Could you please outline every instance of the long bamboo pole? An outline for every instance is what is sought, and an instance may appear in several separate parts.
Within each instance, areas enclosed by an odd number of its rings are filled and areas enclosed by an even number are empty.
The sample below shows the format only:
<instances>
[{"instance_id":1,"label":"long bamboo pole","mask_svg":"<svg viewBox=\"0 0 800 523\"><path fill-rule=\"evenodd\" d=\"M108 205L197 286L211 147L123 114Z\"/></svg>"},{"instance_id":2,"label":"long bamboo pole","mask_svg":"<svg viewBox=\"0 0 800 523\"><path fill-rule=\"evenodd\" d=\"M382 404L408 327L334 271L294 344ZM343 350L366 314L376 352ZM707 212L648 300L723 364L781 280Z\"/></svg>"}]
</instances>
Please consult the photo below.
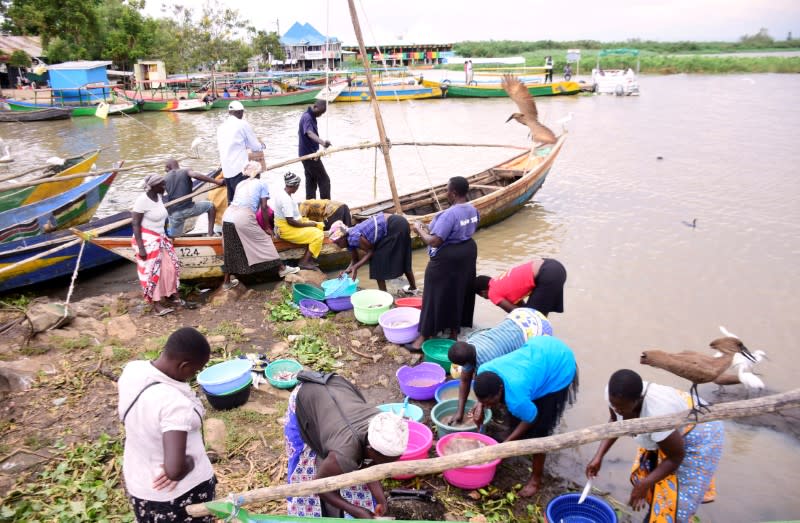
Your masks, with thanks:
<instances>
[{"instance_id":1,"label":"long bamboo pole","mask_svg":"<svg viewBox=\"0 0 800 523\"><path fill-rule=\"evenodd\" d=\"M371 98L371 103L374 112L380 140L381 144L381 149L386 166L390 189L395 208L396 214L402 214L402 209L396 187L389 149L389 144L386 135L374 85L372 78L369 60L367 56L363 38L354 2L354 0L348 0L349 9L356 37L358 41L361 56L364 67L369 90Z\"/></svg>"},{"instance_id":2,"label":"long bamboo pole","mask_svg":"<svg viewBox=\"0 0 800 523\"><path fill-rule=\"evenodd\" d=\"M579 446L610 438L674 429L694 422L694 417L687 417L688 410L674 415L633 419L619 422L603 424L549 437L520 440L491 446L438 458L383 464L341 475L300 483L261 488L234 495L238 505L243 505L317 493L335 491L348 486L372 482L403 474L432 474L455 468L486 463L492 460L547 452ZM709 412L699 415L699 423L769 413L800 406L800 388L783 393L749 400L729 402L710 407ZM210 514L202 503L186 506L188 514L197 517Z\"/></svg>"}]
</instances>

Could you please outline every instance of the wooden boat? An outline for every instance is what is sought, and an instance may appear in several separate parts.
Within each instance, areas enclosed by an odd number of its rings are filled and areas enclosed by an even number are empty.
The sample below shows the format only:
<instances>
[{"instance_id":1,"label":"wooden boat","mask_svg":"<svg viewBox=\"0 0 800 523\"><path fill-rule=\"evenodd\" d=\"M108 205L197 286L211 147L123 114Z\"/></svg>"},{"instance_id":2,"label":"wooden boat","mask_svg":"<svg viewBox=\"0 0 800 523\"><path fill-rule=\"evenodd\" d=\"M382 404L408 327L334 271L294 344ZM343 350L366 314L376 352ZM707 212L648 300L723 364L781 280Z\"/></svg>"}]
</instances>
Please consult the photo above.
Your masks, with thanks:
<instances>
[{"instance_id":1,"label":"wooden boat","mask_svg":"<svg viewBox=\"0 0 800 523\"><path fill-rule=\"evenodd\" d=\"M0 248L0 292L4 292L70 275L73 273L81 247L81 241L75 238L74 234L67 229L3 244ZM103 229L113 235L131 236L130 212L124 211L111 216L78 226L77 229L83 231ZM80 259L80 271L91 269L122 260L116 253L87 242Z\"/></svg>"},{"instance_id":2,"label":"wooden boat","mask_svg":"<svg viewBox=\"0 0 800 523\"><path fill-rule=\"evenodd\" d=\"M200 98L186 98L170 97L159 90L155 95L149 96L145 96L141 91L116 89L115 92L118 96L128 102L139 105L140 109L145 112L154 111L181 112L206 111L212 108L211 101L207 102Z\"/></svg>"},{"instance_id":3,"label":"wooden boat","mask_svg":"<svg viewBox=\"0 0 800 523\"><path fill-rule=\"evenodd\" d=\"M291 105L310 104L314 102L316 96L322 89L322 87L314 87L312 88L304 89L282 93L270 94L262 93L258 91L254 95L238 97L221 97L214 100L212 104L212 108L222 108L227 109L228 105L233 101L239 101L246 107L278 106Z\"/></svg>"},{"instance_id":4,"label":"wooden boat","mask_svg":"<svg viewBox=\"0 0 800 523\"><path fill-rule=\"evenodd\" d=\"M33 186L7 189L0 192L0 213L49 198L79 186L82 181L81 177L69 180L44 184ZM88 173L99 155L99 150L69 159L66 162L73 165L54 174L47 174L34 179L46 178L51 176L62 177L83 173Z\"/></svg>"},{"instance_id":5,"label":"wooden boat","mask_svg":"<svg viewBox=\"0 0 800 523\"><path fill-rule=\"evenodd\" d=\"M420 99L439 98L443 96L443 90L437 86L398 84L394 85L376 86L376 92L377 100L382 101L398 101ZM370 100L370 94L367 86L350 85L344 88L335 99L335 102L361 102Z\"/></svg>"},{"instance_id":6,"label":"wooden boat","mask_svg":"<svg viewBox=\"0 0 800 523\"><path fill-rule=\"evenodd\" d=\"M51 108L38 109L27 111L18 111L4 110L0 111L0 122L18 122L45 121L65 119L69 119L72 111L69 109L57 107L49 107Z\"/></svg>"},{"instance_id":7,"label":"wooden boat","mask_svg":"<svg viewBox=\"0 0 800 523\"><path fill-rule=\"evenodd\" d=\"M107 192L118 172L114 171L100 175L74 188L59 195L28 205L0 213L0 244L57 230L85 223L91 219Z\"/></svg>"},{"instance_id":8,"label":"wooden boat","mask_svg":"<svg viewBox=\"0 0 800 523\"><path fill-rule=\"evenodd\" d=\"M470 185L469 198L480 214L479 227L485 227L500 221L513 214L529 201L544 182L564 143L565 135L556 144L539 147L533 155L528 152L519 154L504 162L468 178ZM175 250L181 262L181 278L187 280L222 277L223 249L221 237L186 236L173 239ZM447 207L446 183L432 188L424 189L400 197L403 214L424 222L430 222L439 211ZM98 236L85 233L79 235L97 245L110 250L126 259L135 262L136 251L131 247L130 236L107 235ZM317 262L324 271L346 266L350 259L349 252L338 247L326 239ZM389 199L350 209L354 219L359 222L379 212L394 213L393 201ZM276 239L275 245L284 261L297 261L304 255L305 247ZM421 247L421 242L417 237L414 247ZM437 205L437 200L443 206L440 210Z\"/></svg>"},{"instance_id":9,"label":"wooden boat","mask_svg":"<svg viewBox=\"0 0 800 523\"><path fill-rule=\"evenodd\" d=\"M72 117L89 116L95 116L98 108L98 104L80 105L64 105L37 103L20 100L7 99L5 102L9 107L11 111L32 111L49 108L57 108L70 109ZM122 103L109 103L109 108L108 115L112 115L137 113L140 109L138 105L130 102L124 102Z\"/></svg>"},{"instance_id":10,"label":"wooden boat","mask_svg":"<svg viewBox=\"0 0 800 523\"><path fill-rule=\"evenodd\" d=\"M444 80L441 82L430 80L423 80L423 85L442 87L444 97L477 97L481 98L496 97L509 97L500 84L490 83L466 86L468 85L454 83L448 80ZM533 96L573 95L580 93L581 87L577 82L569 81L546 83L526 83L529 93Z\"/></svg>"}]
</instances>

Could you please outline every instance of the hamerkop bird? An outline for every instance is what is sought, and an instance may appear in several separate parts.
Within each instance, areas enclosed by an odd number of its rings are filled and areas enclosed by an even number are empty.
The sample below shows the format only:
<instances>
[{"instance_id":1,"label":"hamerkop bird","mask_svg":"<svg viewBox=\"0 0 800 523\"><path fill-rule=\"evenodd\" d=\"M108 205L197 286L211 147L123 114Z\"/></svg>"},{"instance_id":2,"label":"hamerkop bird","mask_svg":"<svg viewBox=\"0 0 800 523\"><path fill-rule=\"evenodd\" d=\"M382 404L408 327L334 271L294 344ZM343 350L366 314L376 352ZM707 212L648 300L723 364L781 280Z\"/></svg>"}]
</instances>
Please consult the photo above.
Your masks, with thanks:
<instances>
[{"instance_id":1,"label":"hamerkop bird","mask_svg":"<svg viewBox=\"0 0 800 523\"><path fill-rule=\"evenodd\" d=\"M734 337L724 337L713 340L710 344L711 348L722 353L720 357L706 355L693 351L685 351L677 353L670 353L659 350L653 350L643 351L640 359L640 363L663 369L692 382L690 392L693 398L696 398L692 412L697 416L698 411L707 406L701 402L697 390L698 384L712 382L725 372L731 365L735 354L741 354L751 361L755 361L754 357L739 339Z\"/></svg>"},{"instance_id":2,"label":"hamerkop bird","mask_svg":"<svg viewBox=\"0 0 800 523\"><path fill-rule=\"evenodd\" d=\"M515 112L505 121L507 122L513 119L529 128L532 140L544 144L555 144L557 140L556 136L550 129L538 122L538 112L535 101L525 85L516 77L509 74L504 74L502 81L502 86L509 96L516 104L521 112Z\"/></svg>"}]
</instances>

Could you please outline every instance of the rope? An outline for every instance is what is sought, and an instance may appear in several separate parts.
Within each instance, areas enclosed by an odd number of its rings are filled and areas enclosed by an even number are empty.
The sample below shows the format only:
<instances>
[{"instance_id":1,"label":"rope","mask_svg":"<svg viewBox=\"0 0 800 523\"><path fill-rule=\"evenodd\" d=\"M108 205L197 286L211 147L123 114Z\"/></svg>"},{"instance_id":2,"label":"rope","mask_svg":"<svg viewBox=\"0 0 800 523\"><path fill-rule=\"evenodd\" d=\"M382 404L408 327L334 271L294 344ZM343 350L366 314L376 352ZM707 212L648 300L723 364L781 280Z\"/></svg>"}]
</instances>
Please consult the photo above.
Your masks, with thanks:
<instances>
[{"instance_id":1,"label":"rope","mask_svg":"<svg viewBox=\"0 0 800 523\"><path fill-rule=\"evenodd\" d=\"M439 210L442 210L442 206L435 191L433 182L427 169L424 161L417 147L415 145L414 150L427 181L431 189L431 193ZM417 141L408 120L404 105L400 105L402 118L411 137L412 144ZM362 2L359 0L359 4L367 27L374 42L378 41L375 36ZM383 71L388 75L389 70L384 53L376 42L376 47L381 57L381 63L383 67ZM394 91L396 102L400 102L398 91ZM373 103L378 103L377 96Z\"/></svg>"},{"instance_id":2,"label":"rope","mask_svg":"<svg viewBox=\"0 0 800 523\"><path fill-rule=\"evenodd\" d=\"M72 276L70 285L64 306L64 318L68 317L68 309L69 305L74 289L76 280L79 270L81 260L84 250L86 244L86 240L83 240L77 257L74 270Z\"/></svg>"}]
</instances>

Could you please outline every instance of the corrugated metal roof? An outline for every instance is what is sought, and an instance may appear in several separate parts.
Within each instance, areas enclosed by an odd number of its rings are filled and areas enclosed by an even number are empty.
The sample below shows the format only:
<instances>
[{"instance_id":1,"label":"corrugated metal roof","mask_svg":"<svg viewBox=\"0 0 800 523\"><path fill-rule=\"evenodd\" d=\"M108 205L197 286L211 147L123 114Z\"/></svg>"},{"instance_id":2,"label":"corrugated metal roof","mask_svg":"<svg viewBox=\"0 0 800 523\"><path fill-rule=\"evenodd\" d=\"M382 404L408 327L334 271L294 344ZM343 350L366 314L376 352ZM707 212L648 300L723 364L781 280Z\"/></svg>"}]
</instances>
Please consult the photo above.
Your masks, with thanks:
<instances>
[{"instance_id":1,"label":"corrugated metal roof","mask_svg":"<svg viewBox=\"0 0 800 523\"><path fill-rule=\"evenodd\" d=\"M105 67L113 63L110 61L72 61L46 66L52 70L82 70L93 69L99 67Z\"/></svg>"},{"instance_id":2,"label":"corrugated metal roof","mask_svg":"<svg viewBox=\"0 0 800 523\"><path fill-rule=\"evenodd\" d=\"M303 24L295 22L285 34L280 39L281 45L324 45L327 38L309 23ZM338 42L338 39L334 37L329 37L327 42L331 43Z\"/></svg>"},{"instance_id":3,"label":"corrugated metal roof","mask_svg":"<svg viewBox=\"0 0 800 523\"><path fill-rule=\"evenodd\" d=\"M17 50L24 50L29 56L38 57L42 56L41 38L38 36L14 36L0 35L0 49L10 54Z\"/></svg>"}]
</instances>

